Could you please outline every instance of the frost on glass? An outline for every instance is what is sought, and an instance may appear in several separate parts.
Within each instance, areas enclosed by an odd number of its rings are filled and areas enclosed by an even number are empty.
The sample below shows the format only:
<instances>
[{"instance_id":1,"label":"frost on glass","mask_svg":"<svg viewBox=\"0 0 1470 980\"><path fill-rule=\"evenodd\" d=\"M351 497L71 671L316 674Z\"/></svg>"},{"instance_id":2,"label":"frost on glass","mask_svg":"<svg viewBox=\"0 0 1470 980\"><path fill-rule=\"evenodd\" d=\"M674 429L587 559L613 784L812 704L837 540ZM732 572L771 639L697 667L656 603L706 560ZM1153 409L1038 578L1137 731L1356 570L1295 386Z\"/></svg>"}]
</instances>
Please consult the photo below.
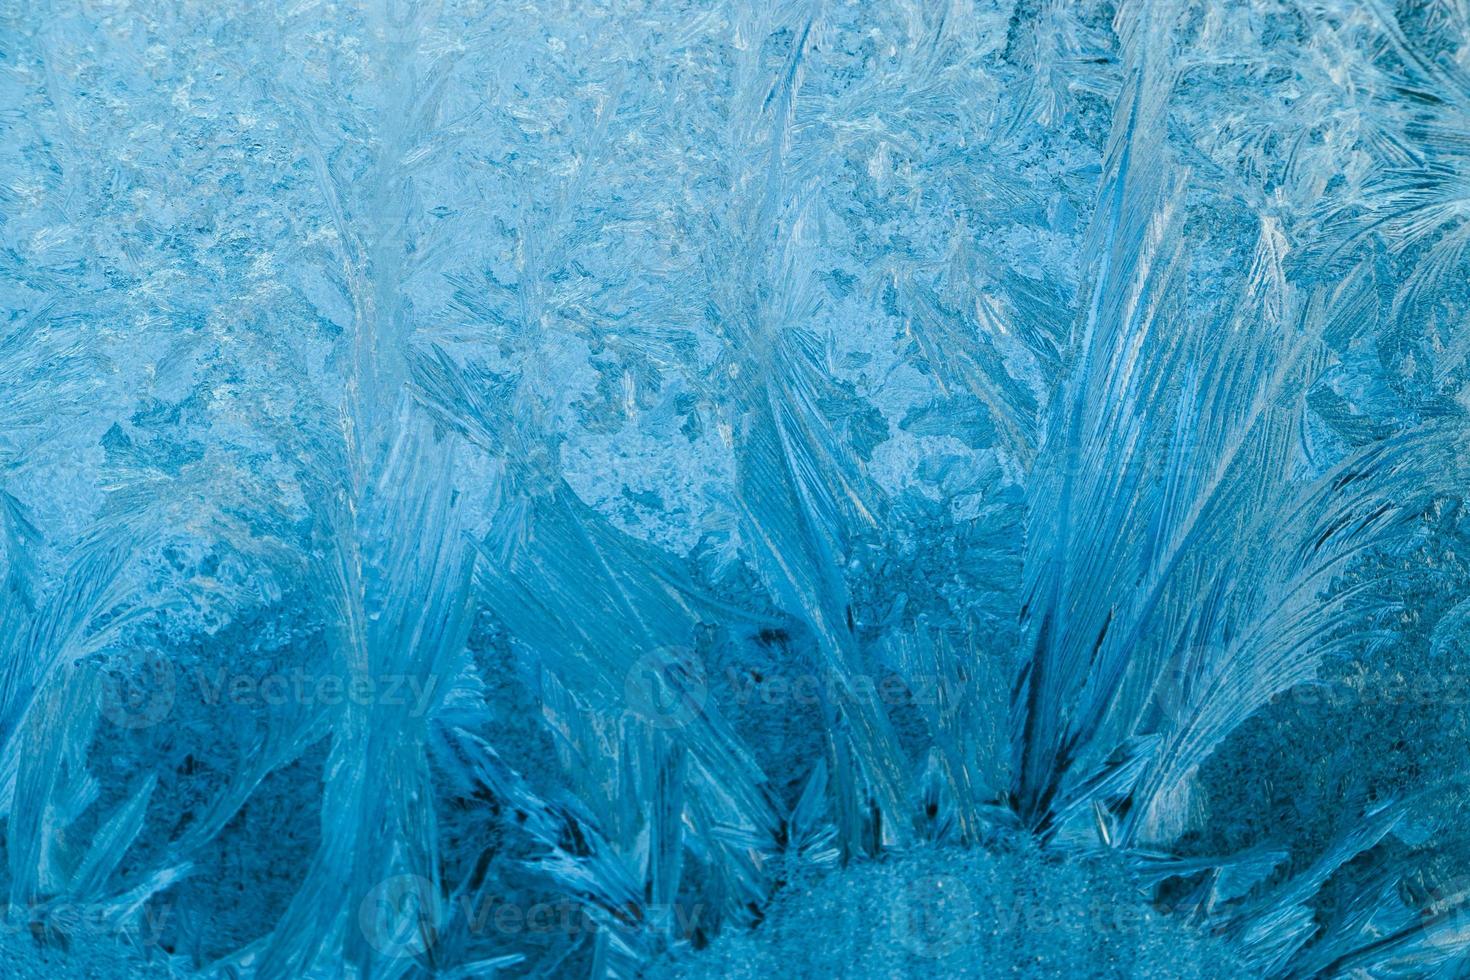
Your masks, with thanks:
<instances>
[{"instance_id":1,"label":"frost on glass","mask_svg":"<svg viewBox=\"0 0 1470 980\"><path fill-rule=\"evenodd\" d=\"M596 2L453 0L0 0L0 883L6 908L0 951L15 974L319 978L837 975L1454 976L1470 962L1470 850L1462 782L1470 720L1470 455L1470 10L1461 0Z\"/></svg>"}]
</instances>

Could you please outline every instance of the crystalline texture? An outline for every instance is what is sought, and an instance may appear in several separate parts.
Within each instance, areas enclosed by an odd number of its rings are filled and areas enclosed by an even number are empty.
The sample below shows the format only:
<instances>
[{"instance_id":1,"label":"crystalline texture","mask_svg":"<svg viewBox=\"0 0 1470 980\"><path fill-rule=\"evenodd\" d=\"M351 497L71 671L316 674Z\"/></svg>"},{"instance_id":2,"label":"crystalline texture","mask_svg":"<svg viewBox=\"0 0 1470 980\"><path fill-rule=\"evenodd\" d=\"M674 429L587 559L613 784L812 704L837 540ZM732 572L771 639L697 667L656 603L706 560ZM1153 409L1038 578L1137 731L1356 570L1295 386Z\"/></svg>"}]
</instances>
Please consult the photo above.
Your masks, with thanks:
<instances>
[{"instance_id":1,"label":"crystalline texture","mask_svg":"<svg viewBox=\"0 0 1470 980\"><path fill-rule=\"evenodd\" d=\"M49 0L0 7L0 816L6 957L18 974L396 978L812 971L1144 975L1456 975L1469 948L1470 848L1458 818L1467 726L1467 240L1470 13L1463 2L1288 0L635 2Z\"/></svg>"}]
</instances>

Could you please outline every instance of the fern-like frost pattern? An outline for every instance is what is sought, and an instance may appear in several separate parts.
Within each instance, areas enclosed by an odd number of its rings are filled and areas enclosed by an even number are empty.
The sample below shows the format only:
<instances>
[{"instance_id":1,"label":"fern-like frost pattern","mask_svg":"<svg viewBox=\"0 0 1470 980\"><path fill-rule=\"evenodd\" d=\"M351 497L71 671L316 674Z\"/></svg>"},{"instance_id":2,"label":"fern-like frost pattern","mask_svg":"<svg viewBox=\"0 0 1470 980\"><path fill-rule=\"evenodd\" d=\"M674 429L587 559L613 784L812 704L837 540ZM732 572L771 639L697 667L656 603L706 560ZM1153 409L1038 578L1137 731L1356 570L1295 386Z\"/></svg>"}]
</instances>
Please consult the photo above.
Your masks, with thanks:
<instances>
[{"instance_id":1,"label":"fern-like frost pattern","mask_svg":"<svg viewBox=\"0 0 1470 980\"><path fill-rule=\"evenodd\" d=\"M1470 975L1470 853L1464 781L1470 720L1470 8L1464 0L298 0L0 0L0 947L6 976L295 978L812 976L1447 977Z\"/></svg>"}]
</instances>

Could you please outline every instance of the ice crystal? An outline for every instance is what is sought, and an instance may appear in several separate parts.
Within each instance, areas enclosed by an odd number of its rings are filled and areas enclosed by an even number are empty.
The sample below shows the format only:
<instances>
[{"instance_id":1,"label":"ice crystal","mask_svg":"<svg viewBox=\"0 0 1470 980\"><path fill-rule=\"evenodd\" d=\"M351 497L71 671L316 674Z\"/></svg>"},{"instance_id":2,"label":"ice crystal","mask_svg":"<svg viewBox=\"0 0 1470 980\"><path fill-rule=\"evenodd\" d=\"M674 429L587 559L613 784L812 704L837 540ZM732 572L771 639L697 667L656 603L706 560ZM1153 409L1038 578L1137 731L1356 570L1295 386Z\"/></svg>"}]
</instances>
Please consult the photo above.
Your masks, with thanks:
<instances>
[{"instance_id":1,"label":"ice crystal","mask_svg":"<svg viewBox=\"0 0 1470 980\"><path fill-rule=\"evenodd\" d=\"M210 0L0 0L0 879L7 913L0 948L17 974L387 978L740 973L1454 976L1470 962L1470 840L1462 830L1470 687L1470 461L1470 10L1462 0L732 0Z\"/></svg>"}]
</instances>

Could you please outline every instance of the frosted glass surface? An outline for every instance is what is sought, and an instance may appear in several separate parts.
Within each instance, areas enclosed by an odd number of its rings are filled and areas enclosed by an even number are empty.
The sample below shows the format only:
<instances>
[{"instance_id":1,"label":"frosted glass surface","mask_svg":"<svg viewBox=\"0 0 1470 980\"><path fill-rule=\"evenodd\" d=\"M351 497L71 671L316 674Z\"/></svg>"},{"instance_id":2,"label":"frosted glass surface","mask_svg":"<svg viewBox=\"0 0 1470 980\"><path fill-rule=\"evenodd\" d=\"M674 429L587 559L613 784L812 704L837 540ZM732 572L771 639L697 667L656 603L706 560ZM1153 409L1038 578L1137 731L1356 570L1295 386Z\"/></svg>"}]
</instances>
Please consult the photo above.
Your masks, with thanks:
<instances>
[{"instance_id":1,"label":"frosted glass surface","mask_svg":"<svg viewBox=\"0 0 1470 980\"><path fill-rule=\"evenodd\" d=\"M1470 7L1462 0L0 0L0 976L400 980L405 977L1454 977L1470 971L1470 659Z\"/></svg>"}]
</instances>

